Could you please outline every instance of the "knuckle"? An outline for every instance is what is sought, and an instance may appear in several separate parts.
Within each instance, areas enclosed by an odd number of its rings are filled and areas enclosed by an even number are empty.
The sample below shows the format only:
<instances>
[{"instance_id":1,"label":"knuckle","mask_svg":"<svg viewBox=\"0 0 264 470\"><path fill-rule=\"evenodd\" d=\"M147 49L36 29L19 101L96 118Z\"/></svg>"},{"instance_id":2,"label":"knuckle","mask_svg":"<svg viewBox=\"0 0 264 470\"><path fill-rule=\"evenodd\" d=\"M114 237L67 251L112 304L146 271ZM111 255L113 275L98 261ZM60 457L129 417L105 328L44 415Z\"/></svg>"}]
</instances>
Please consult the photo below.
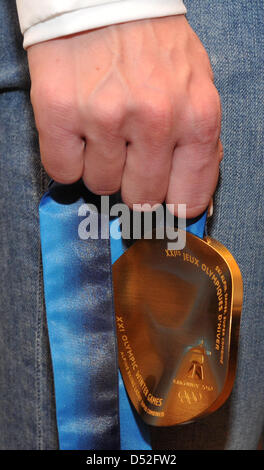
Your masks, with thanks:
<instances>
[{"instance_id":1,"label":"knuckle","mask_svg":"<svg viewBox=\"0 0 264 470\"><path fill-rule=\"evenodd\" d=\"M192 104L191 109L191 115L190 119L193 136L194 141L201 144L208 144L215 141L219 139L221 125L221 121L220 100L217 94L212 94L205 96L201 96Z\"/></svg>"},{"instance_id":2,"label":"knuckle","mask_svg":"<svg viewBox=\"0 0 264 470\"><path fill-rule=\"evenodd\" d=\"M186 213L187 217L196 217L200 215L203 211L205 211L208 206L209 202L209 199L205 201L205 202L198 204L195 202L188 204L186 208Z\"/></svg>"},{"instance_id":3,"label":"knuckle","mask_svg":"<svg viewBox=\"0 0 264 470\"><path fill-rule=\"evenodd\" d=\"M71 128L74 121L74 116L75 105L71 96L62 92L60 93L47 84L45 83L40 86L31 88L30 95L35 114L37 126L39 130L47 131L48 128L57 126L66 128L67 129Z\"/></svg>"},{"instance_id":4,"label":"knuckle","mask_svg":"<svg viewBox=\"0 0 264 470\"><path fill-rule=\"evenodd\" d=\"M135 194L135 192L134 191L131 195L130 191L128 194L123 188L122 193L122 199L123 201L129 208L134 209L137 211L148 212L156 209L163 201L164 197L161 196L157 194L153 195Z\"/></svg>"},{"instance_id":5,"label":"knuckle","mask_svg":"<svg viewBox=\"0 0 264 470\"><path fill-rule=\"evenodd\" d=\"M120 185L116 183L109 184L108 182L104 183L104 182L99 183L88 181L84 181L87 186L91 192L97 195L103 196L105 195L109 195L117 193L120 189Z\"/></svg>"},{"instance_id":6,"label":"knuckle","mask_svg":"<svg viewBox=\"0 0 264 470\"><path fill-rule=\"evenodd\" d=\"M73 176L75 175L72 172L70 173L64 172L66 173L64 173L60 171L56 171L47 169L48 170L46 170L51 179L52 179L58 183L67 185L75 183L80 179L80 175Z\"/></svg>"},{"instance_id":7,"label":"knuckle","mask_svg":"<svg viewBox=\"0 0 264 470\"><path fill-rule=\"evenodd\" d=\"M172 105L169 99L157 100L156 99L151 102L146 102L139 106L139 114L146 130L148 132L155 135L155 138L164 137L168 135L171 131L173 127L173 110Z\"/></svg>"},{"instance_id":8,"label":"knuckle","mask_svg":"<svg viewBox=\"0 0 264 470\"><path fill-rule=\"evenodd\" d=\"M108 103L105 102L94 105L91 111L91 116L94 122L105 132L109 135L115 135L119 133L124 120L125 112L125 105L120 103L116 103L114 100Z\"/></svg>"},{"instance_id":9,"label":"knuckle","mask_svg":"<svg viewBox=\"0 0 264 470\"><path fill-rule=\"evenodd\" d=\"M201 120L199 125L197 127L197 136L199 143L204 144L208 144L217 140L219 135L219 127L216 121L212 119L208 118L210 119L204 118L206 119Z\"/></svg>"},{"instance_id":10,"label":"knuckle","mask_svg":"<svg viewBox=\"0 0 264 470\"><path fill-rule=\"evenodd\" d=\"M65 184L72 184L78 181L81 177L82 173L82 169L77 167L73 168L71 167L67 168L67 166L62 166L59 161L54 161L54 159L44 155L42 158L42 163L49 177L58 183Z\"/></svg>"}]
</instances>

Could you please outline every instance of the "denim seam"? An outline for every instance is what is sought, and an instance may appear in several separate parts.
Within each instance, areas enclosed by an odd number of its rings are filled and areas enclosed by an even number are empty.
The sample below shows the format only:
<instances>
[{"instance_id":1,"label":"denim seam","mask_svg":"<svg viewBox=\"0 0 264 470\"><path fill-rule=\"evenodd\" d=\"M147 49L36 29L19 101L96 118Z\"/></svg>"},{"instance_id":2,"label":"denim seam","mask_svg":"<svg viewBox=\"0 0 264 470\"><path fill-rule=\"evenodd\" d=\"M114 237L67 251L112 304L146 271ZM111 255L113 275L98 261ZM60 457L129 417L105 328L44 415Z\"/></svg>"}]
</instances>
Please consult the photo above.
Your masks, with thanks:
<instances>
[{"instance_id":1,"label":"denim seam","mask_svg":"<svg viewBox=\"0 0 264 470\"><path fill-rule=\"evenodd\" d=\"M37 427L36 439L37 449L40 450L43 448L43 438L42 428L41 407L42 400L41 379L41 333L42 319L43 307L42 296L43 292L42 285L42 274L41 251L40 238L39 237L38 248L38 279L37 302L37 312L36 335L36 429ZM40 189L42 194L44 190L44 172L42 168L40 170Z\"/></svg>"}]
</instances>

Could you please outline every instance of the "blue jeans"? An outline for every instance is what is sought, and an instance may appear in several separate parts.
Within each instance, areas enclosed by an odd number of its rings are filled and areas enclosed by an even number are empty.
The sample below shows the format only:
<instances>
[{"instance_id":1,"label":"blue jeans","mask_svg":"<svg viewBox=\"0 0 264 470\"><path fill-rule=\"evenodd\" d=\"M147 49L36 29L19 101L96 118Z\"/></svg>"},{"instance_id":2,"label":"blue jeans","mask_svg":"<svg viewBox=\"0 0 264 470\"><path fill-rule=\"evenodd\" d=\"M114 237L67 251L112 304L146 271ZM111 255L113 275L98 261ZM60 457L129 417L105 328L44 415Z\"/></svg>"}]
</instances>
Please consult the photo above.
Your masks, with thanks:
<instances>
[{"instance_id":1,"label":"blue jeans","mask_svg":"<svg viewBox=\"0 0 264 470\"><path fill-rule=\"evenodd\" d=\"M186 0L189 21L208 51L214 71L216 86L221 96L223 115L221 136L225 152L218 188L215 196L214 213L209 225L209 234L227 246L237 260L242 272L244 283L244 302L242 314L237 374L234 388L230 397L221 409L199 422L173 428L152 429L153 449L256 449L262 436L264 420L264 325L262 317L264 288L263 257L263 164L262 145L264 133L263 122L263 46L261 22L264 12L263 0L251 2L236 0L231 2L202 0ZM14 1L2 0L0 7L0 198L1 207L0 234L1 239L0 252L1 267L0 276L0 449L58 449L53 379L45 315L39 235L38 208L39 200L47 188L48 178L41 166L37 136L29 96L30 83L25 52L22 46ZM111 285L100 286L100 296L103 291L109 296ZM100 263L109 263L108 257L100 256Z\"/></svg>"}]
</instances>

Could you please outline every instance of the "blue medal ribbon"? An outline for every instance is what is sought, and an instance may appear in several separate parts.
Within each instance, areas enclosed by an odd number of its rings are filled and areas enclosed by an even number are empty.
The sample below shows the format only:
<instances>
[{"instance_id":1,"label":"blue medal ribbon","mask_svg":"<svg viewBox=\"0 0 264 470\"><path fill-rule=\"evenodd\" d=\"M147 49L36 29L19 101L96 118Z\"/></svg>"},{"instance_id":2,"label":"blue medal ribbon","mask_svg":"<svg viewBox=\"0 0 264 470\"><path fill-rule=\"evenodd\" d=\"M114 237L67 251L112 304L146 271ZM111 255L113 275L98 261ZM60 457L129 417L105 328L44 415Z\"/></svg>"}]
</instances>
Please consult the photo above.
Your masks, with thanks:
<instances>
[{"instance_id":1,"label":"blue medal ribbon","mask_svg":"<svg viewBox=\"0 0 264 470\"><path fill-rule=\"evenodd\" d=\"M80 182L73 185L66 186L52 183L48 192L43 196L39 207L45 302L54 381L59 445L61 450L150 450L151 446L149 430L134 410L127 395L118 366L118 360L112 287L111 265L127 249L121 238L102 239L100 235L104 224L109 222L106 214L99 214L98 239L81 239L78 232L80 221L79 209L81 205L95 202L96 198ZM201 217L189 223L187 230L203 238L206 219L206 212Z\"/></svg>"}]
</instances>

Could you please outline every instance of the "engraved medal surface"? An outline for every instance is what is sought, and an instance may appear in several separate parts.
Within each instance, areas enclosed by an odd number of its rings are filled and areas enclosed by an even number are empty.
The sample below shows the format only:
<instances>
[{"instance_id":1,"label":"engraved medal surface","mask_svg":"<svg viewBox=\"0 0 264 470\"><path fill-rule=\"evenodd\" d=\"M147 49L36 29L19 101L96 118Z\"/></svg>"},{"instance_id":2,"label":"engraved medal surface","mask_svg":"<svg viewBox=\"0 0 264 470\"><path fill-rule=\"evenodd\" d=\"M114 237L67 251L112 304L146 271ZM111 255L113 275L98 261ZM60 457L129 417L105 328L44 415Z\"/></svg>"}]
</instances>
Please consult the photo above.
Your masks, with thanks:
<instances>
[{"instance_id":1,"label":"engraved medal surface","mask_svg":"<svg viewBox=\"0 0 264 470\"><path fill-rule=\"evenodd\" d=\"M185 249L179 251L166 249L169 240L145 239L136 241L113 265L113 282L120 369L127 392L135 408L145 422L157 426L169 426L189 422L213 412L223 404L230 394L234 381L237 351L240 316L242 305L242 280L240 271L232 255L223 245L211 238L201 239L187 232Z\"/></svg>"}]
</instances>

